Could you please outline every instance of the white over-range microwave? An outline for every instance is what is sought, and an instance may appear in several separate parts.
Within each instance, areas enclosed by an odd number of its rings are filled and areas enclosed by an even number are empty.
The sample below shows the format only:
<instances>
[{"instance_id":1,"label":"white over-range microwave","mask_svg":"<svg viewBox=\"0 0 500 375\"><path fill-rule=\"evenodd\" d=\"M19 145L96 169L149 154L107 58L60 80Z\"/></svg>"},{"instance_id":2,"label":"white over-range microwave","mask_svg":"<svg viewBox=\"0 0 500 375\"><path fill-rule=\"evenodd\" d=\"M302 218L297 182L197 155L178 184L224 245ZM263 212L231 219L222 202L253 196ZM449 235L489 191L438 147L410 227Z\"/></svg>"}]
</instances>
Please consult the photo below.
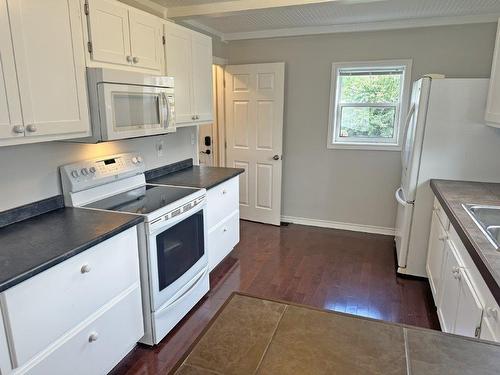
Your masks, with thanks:
<instances>
[{"instance_id":1,"label":"white over-range microwave","mask_svg":"<svg viewBox=\"0 0 500 375\"><path fill-rule=\"evenodd\" d=\"M93 143L107 141L164 134L176 131L175 116L174 78L170 77L150 75L140 73L101 68L87 68L87 74L90 112L92 127L92 136L74 140L76 141Z\"/></svg>"}]
</instances>

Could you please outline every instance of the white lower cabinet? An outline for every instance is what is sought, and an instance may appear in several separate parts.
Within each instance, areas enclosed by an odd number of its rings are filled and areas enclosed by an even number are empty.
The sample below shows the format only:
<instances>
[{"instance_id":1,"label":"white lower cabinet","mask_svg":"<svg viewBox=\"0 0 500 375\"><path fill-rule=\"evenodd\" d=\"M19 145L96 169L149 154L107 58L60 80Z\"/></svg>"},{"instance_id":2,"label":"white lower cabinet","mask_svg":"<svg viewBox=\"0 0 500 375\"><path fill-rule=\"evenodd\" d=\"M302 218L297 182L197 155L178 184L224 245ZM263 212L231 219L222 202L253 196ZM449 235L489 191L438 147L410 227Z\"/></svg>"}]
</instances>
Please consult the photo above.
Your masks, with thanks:
<instances>
[{"instance_id":1,"label":"white lower cabinet","mask_svg":"<svg viewBox=\"0 0 500 375\"><path fill-rule=\"evenodd\" d=\"M0 300L5 322L5 332L8 339L11 365L14 373L25 374L105 374L120 361L144 334L143 324L138 253L137 232L135 227L127 230L3 292L0 296Z\"/></svg>"},{"instance_id":2,"label":"white lower cabinet","mask_svg":"<svg viewBox=\"0 0 500 375\"><path fill-rule=\"evenodd\" d=\"M208 249L209 269L212 270L229 254L239 241L240 236L239 225L239 205L238 201L239 193L239 177L235 177L207 191L207 206L208 238L207 243Z\"/></svg>"},{"instance_id":3,"label":"white lower cabinet","mask_svg":"<svg viewBox=\"0 0 500 375\"><path fill-rule=\"evenodd\" d=\"M437 310L442 330L446 332L471 337L476 337L487 340L500 342L500 326L498 322L499 307L454 228L449 225L448 218L445 218L441 207L436 200L434 213L432 219L427 261L427 271ZM447 224L450 229L444 229Z\"/></svg>"}]
</instances>

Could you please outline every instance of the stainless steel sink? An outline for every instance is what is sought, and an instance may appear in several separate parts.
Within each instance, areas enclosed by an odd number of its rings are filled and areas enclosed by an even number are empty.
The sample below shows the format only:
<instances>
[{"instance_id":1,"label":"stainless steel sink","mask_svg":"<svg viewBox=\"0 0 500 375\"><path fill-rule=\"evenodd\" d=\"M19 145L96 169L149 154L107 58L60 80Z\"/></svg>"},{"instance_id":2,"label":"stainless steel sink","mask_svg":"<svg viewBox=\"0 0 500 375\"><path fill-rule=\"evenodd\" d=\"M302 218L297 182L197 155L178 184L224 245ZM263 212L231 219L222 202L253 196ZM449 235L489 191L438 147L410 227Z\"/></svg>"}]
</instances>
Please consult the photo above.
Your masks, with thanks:
<instances>
[{"instance_id":1,"label":"stainless steel sink","mask_svg":"<svg viewBox=\"0 0 500 375\"><path fill-rule=\"evenodd\" d=\"M477 225L482 231L488 239L494 246L498 250L500 246L500 206L493 206L481 205L467 204L463 206L468 213Z\"/></svg>"}]
</instances>

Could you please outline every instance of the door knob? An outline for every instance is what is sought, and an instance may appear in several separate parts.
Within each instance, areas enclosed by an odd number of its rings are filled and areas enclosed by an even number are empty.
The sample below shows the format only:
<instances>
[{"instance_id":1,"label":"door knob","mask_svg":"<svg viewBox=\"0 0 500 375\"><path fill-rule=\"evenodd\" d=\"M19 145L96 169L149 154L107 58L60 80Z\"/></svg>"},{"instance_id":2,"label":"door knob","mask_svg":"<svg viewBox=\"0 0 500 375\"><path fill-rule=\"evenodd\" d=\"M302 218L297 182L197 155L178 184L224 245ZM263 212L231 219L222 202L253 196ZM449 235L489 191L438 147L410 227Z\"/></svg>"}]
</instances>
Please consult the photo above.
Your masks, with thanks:
<instances>
[{"instance_id":1,"label":"door knob","mask_svg":"<svg viewBox=\"0 0 500 375\"><path fill-rule=\"evenodd\" d=\"M274 155L273 158L273 160L277 160L276 161L280 159L280 156L278 155Z\"/></svg>"}]
</instances>

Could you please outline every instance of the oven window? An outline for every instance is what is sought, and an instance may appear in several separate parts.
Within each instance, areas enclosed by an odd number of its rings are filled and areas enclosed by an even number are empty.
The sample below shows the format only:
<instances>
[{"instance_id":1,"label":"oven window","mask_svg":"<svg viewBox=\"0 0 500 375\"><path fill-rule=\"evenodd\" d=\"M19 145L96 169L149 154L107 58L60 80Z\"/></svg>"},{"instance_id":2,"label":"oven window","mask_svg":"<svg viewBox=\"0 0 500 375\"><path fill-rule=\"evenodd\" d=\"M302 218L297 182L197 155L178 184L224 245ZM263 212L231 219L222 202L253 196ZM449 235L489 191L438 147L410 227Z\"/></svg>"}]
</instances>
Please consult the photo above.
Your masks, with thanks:
<instances>
[{"instance_id":1,"label":"oven window","mask_svg":"<svg viewBox=\"0 0 500 375\"><path fill-rule=\"evenodd\" d=\"M156 236L159 283L159 291L163 290L175 281L193 266L204 254L204 239L203 210L189 217L160 234Z\"/></svg>"},{"instance_id":2,"label":"oven window","mask_svg":"<svg viewBox=\"0 0 500 375\"><path fill-rule=\"evenodd\" d=\"M130 93L116 92L112 94L114 110L115 128L126 128L143 125L156 125L160 124L159 102L160 98L159 94L151 93Z\"/></svg>"}]
</instances>

